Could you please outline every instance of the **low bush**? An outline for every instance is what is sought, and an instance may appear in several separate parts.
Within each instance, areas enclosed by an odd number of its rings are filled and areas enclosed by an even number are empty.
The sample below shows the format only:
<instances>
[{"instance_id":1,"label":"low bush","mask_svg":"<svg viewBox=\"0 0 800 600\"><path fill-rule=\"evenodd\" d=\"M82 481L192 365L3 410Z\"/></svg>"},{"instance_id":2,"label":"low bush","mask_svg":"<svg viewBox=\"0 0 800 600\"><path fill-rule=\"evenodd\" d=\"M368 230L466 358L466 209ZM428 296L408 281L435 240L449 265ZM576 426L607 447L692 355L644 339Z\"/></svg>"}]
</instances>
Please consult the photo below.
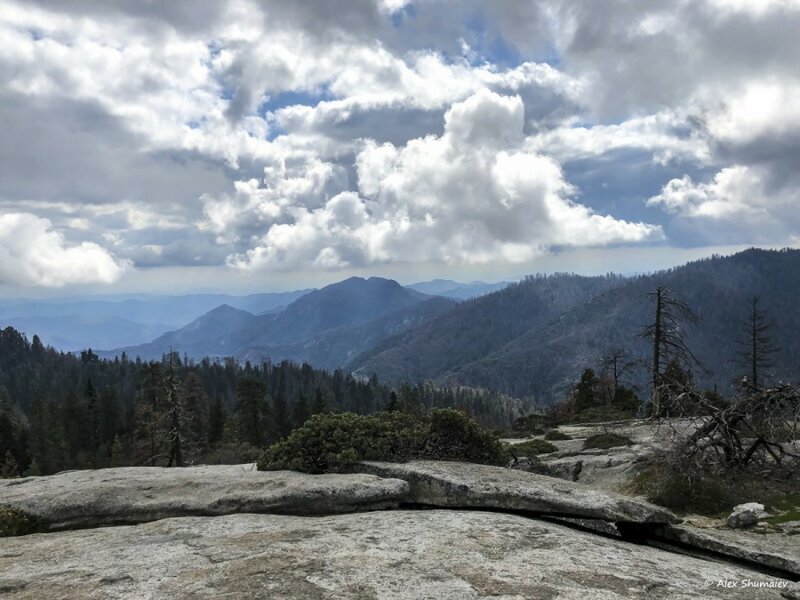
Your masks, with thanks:
<instances>
[{"instance_id":1,"label":"low bush","mask_svg":"<svg viewBox=\"0 0 800 600\"><path fill-rule=\"evenodd\" d=\"M612 406L599 406L585 409L577 414L571 421L577 423L600 423L605 422L630 420L633 416L628 412L626 412Z\"/></svg>"},{"instance_id":2,"label":"low bush","mask_svg":"<svg viewBox=\"0 0 800 600\"><path fill-rule=\"evenodd\" d=\"M567 434L554 429L548 431L544 436L544 440L555 441L561 441L570 440L573 438Z\"/></svg>"},{"instance_id":3,"label":"low bush","mask_svg":"<svg viewBox=\"0 0 800 600\"><path fill-rule=\"evenodd\" d=\"M429 415L415 416L400 412L387 412L364 416L348 413L315 415L301 427L294 430L289 436L266 449L258 462L258 470L276 470L287 469L310 473L341 472L352 464L366 460L377 460L401 462L417 458L445 460L458 460L488 464L504 464L507 460L507 454L495 435L485 430L464 414L452 409L433 409Z\"/></svg>"},{"instance_id":4,"label":"low bush","mask_svg":"<svg viewBox=\"0 0 800 600\"><path fill-rule=\"evenodd\" d=\"M508 457L502 445L494 434L481 428L476 422L461 412L451 409L433 409L427 419L424 428L424 444L418 457L441 460L456 460L486 464L506 464Z\"/></svg>"},{"instance_id":5,"label":"low bush","mask_svg":"<svg viewBox=\"0 0 800 600\"><path fill-rule=\"evenodd\" d=\"M18 536L33 533L37 531L37 525L35 520L24 512L17 509L0 507L0 537Z\"/></svg>"},{"instance_id":6,"label":"low bush","mask_svg":"<svg viewBox=\"0 0 800 600\"><path fill-rule=\"evenodd\" d=\"M615 447L630 446L634 444L634 443L629 437L614 433L601 433L590 436L584 441L583 448L586 449L607 449Z\"/></svg>"},{"instance_id":7,"label":"low bush","mask_svg":"<svg viewBox=\"0 0 800 600\"><path fill-rule=\"evenodd\" d=\"M517 444L509 445L509 452L518 457L523 456L533 456L558 451L557 447L551 443L542 439L533 439Z\"/></svg>"},{"instance_id":8,"label":"low bush","mask_svg":"<svg viewBox=\"0 0 800 600\"><path fill-rule=\"evenodd\" d=\"M723 516L729 512L733 506L745 500L745 496L740 495L732 483L721 478L709 476L701 476L656 465L643 470L632 480L631 491L637 494L645 495L649 501L679 513L692 513L710 516Z\"/></svg>"},{"instance_id":9,"label":"low bush","mask_svg":"<svg viewBox=\"0 0 800 600\"><path fill-rule=\"evenodd\" d=\"M541 435L547 428L555 425L555 421L552 416L537 414L532 414L523 417L517 418L512 425L512 432L517 435L521 434L528 435Z\"/></svg>"}]
</instances>

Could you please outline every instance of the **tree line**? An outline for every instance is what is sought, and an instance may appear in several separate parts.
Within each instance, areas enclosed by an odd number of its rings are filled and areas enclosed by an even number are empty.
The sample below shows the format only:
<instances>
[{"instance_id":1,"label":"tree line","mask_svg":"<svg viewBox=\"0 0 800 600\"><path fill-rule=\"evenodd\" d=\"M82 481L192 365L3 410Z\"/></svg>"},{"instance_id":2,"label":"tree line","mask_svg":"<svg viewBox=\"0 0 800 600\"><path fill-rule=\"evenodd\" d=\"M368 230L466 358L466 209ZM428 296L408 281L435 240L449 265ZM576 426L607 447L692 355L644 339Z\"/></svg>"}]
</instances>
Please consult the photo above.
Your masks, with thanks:
<instances>
[{"instance_id":1,"label":"tree line","mask_svg":"<svg viewBox=\"0 0 800 600\"><path fill-rule=\"evenodd\" d=\"M76 355L45 347L36 335L31 341L10 327L0 331L0 469L4 477L22 474L49 474L64 470L116 466L170 466L202 463L230 463L254 461L263 448L283 438L314 414L326 412L350 412L364 415L384 410L425 411L435 407L456 407L488 426L505 427L526 411L520 402L492 392L462 388L439 388L429 384L386 386L376 378L360 378L339 370L330 372L288 362L243 365L232 359L193 361L172 351L157 361L130 360L126 355L104 361L89 349Z\"/></svg>"}]
</instances>

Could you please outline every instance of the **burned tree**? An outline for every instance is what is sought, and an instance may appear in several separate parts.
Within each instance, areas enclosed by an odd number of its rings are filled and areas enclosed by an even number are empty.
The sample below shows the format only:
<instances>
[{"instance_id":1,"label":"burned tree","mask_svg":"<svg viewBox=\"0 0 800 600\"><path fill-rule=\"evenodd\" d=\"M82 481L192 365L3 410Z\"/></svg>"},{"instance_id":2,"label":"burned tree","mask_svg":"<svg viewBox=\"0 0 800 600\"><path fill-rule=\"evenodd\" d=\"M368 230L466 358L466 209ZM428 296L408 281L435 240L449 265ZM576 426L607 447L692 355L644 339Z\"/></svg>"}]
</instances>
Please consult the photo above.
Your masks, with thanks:
<instances>
[{"instance_id":1,"label":"burned tree","mask_svg":"<svg viewBox=\"0 0 800 600\"><path fill-rule=\"evenodd\" d=\"M705 415L695 423L691 433L678 443L682 467L697 469L703 472L717 474L756 465L761 469L781 469L796 463L800 457L800 441L797 428L800 417L800 391L790 385L782 384L772 388L761 390L745 388L739 398L726 407L716 407L704 395L686 391L676 401L696 403L703 407Z\"/></svg>"},{"instance_id":2,"label":"burned tree","mask_svg":"<svg viewBox=\"0 0 800 600\"><path fill-rule=\"evenodd\" d=\"M700 320L687 304L681 300L668 288L661 286L647 295L655 299L655 309L654 320L644 328L640 334L644 338L652 340L652 362L650 366L652 393L652 415L661 417L663 408L661 397L665 392L664 387L670 383L665 375L671 362L681 363L689 367L700 364L685 342L686 333L683 323L697 324Z\"/></svg>"},{"instance_id":3,"label":"burned tree","mask_svg":"<svg viewBox=\"0 0 800 600\"><path fill-rule=\"evenodd\" d=\"M745 336L738 342L741 348L739 355L740 361L747 370L747 385L754 390L759 390L762 384L764 372L773 366L772 356L779 350L772 341L770 334L773 325L768 318L767 313L759 305L760 299L757 295L750 300L750 308L745 328Z\"/></svg>"},{"instance_id":4,"label":"burned tree","mask_svg":"<svg viewBox=\"0 0 800 600\"><path fill-rule=\"evenodd\" d=\"M602 356L600 362L601 372L610 374L613 386L611 390L612 399L616 393L621 384L622 376L635 364L630 361L626 360L627 354L623 349L612 349Z\"/></svg>"}]
</instances>

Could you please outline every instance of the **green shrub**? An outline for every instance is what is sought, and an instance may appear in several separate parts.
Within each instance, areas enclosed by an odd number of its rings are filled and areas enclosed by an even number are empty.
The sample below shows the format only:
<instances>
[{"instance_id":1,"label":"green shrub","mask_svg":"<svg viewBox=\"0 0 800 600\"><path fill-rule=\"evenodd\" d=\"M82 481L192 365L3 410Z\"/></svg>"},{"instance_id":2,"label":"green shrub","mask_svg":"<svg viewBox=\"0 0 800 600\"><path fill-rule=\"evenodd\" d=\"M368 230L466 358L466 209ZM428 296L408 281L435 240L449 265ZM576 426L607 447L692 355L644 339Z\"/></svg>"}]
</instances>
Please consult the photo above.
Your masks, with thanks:
<instances>
[{"instance_id":1,"label":"green shrub","mask_svg":"<svg viewBox=\"0 0 800 600\"><path fill-rule=\"evenodd\" d=\"M390 412L361 416L350 413L315 415L301 427L294 430L289 436L266 449L258 462L258 470L276 470L287 469L310 473L341 472L352 464L366 460L378 460L400 462L416 458L447 460L458 460L491 464L504 464L507 456L496 436L482 429L467 416L453 409L434 409L428 416L414 416L400 412Z\"/></svg>"},{"instance_id":2,"label":"green shrub","mask_svg":"<svg viewBox=\"0 0 800 600\"><path fill-rule=\"evenodd\" d=\"M566 434L555 429L553 429L548 431L544 436L544 440L555 441L561 441L570 440L573 438Z\"/></svg>"},{"instance_id":3,"label":"green shrub","mask_svg":"<svg viewBox=\"0 0 800 600\"><path fill-rule=\"evenodd\" d=\"M722 479L708 475L702 476L654 466L639 473L633 480L631 486L631 492L644 495L652 502L680 513L693 513L711 516L719 516L730 511L741 499L734 486Z\"/></svg>"},{"instance_id":4,"label":"green shrub","mask_svg":"<svg viewBox=\"0 0 800 600\"><path fill-rule=\"evenodd\" d=\"M494 434L481 428L476 422L457 410L451 409L433 409L427 419L427 425L425 433L425 442L419 456L425 458L441 460L456 460L486 464L503 464L507 462L507 455L502 445Z\"/></svg>"},{"instance_id":5,"label":"green shrub","mask_svg":"<svg viewBox=\"0 0 800 600\"><path fill-rule=\"evenodd\" d=\"M544 433L545 429L555 425L555 421L551 416L538 414L533 414L522 417L515 420L512 426L512 431L517 434L538 435Z\"/></svg>"},{"instance_id":6,"label":"green shrub","mask_svg":"<svg viewBox=\"0 0 800 600\"><path fill-rule=\"evenodd\" d=\"M576 415L572 421L578 423L600 423L604 422L628 420L632 418L631 414L621 410L612 406L597 406L583 410Z\"/></svg>"},{"instance_id":7,"label":"green shrub","mask_svg":"<svg viewBox=\"0 0 800 600\"><path fill-rule=\"evenodd\" d=\"M517 444L511 445L509 448L510 452L517 456L533 456L558 451L557 447L549 442L542 439L534 439Z\"/></svg>"},{"instance_id":8,"label":"green shrub","mask_svg":"<svg viewBox=\"0 0 800 600\"><path fill-rule=\"evenodd\" d=\"M17 509L0 507L0 537L18 536L33 533L37 531L37 525L35 519L23 512Z\"/></svg>"},{"instance_id":9,"label":"green shrub","mask_svg":"<svg viewBox=\"0 0 800 600\"><path fill-rule=\"evenodd\" d=\"M607 449L615 447L630 446L634 444L634 443L629 437L614 433L601 433L590 436L584 441L583 448L586 449Z\"/></svg>"}]
</instances>

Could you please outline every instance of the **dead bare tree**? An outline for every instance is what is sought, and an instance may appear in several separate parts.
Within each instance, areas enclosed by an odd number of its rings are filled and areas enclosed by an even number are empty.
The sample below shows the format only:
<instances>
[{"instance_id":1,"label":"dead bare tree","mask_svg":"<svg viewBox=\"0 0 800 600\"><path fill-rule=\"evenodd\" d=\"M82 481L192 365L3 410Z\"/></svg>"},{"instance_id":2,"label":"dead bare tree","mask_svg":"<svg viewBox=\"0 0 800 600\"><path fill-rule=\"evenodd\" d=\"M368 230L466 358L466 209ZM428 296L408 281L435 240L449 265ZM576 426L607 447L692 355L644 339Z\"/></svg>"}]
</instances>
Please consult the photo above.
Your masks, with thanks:
<instances>
[{"instance_id":1,"label":"dead bare tree","mask_svg":"<svg viewBox=\"0 0 800 600\"><path fill-rule=\"evenodd\" d=\"M759 305L760 298L756 295L751 299L749 313L744 330L746 335L737 342L742 349L739 353L740 361L747 368L749 379L748 383L753 389L758 390L763 382L764 371L773 366L771 357L780 349L773 343L770 333L772 326L766 312Z\"/></svg>"},{"instance_id":2,"label":"dead bare tree","mask_svg":"<svg viewBox=\"0 0 800 600\"><path fill-rule=\"evenodd\" d=\"M683 323L695 324L699 322L699 318L686 303L681 300L668 288L661 286L647 295L655 299L655 319L640 332L641 337L652 340L652 362L649 366L651 375L652 413L656 418L661 415L662 402L661 398L665 392L664 387L671 382L665 380L664 374L671 360L689 366L699 366L699 362L686 343L686 332Z\"/></svg>"},{"instance_id":3,"label":"dead bare tree","mask_svg":"<svg viewBox=\"0 0 800 600\"><path fill-rule=\"evenodd\" d=\"M702 472L718 474L755 466L767 470L800 465L800 437L798 433L798 422L800 418L800 390L785 383L768 389L758 390L750 386L744 387L739 397L726 407L715 406L704 395L694 391L686 391L673 400L676 404L687 403L700 406L704 415L696 418L688 429L691 433L678 440L677 447L680 453L680 459L684 466L695 468Z\"/></svg>"},{"instance_id":4,"label":"dead bare tree","mask_svg":"<svg viewBox=\"0 0 800 600\"><path fill-rule=\"evenodd\" d=\"M611 392L612 399L622 383L623 378L628 371L636 365L636 362L628 359L628 355L626 351L620 348L615 348L610 350L601 356L600 363L601 372L610 374L613 385Z\"/></svg>"}]
</instances>

